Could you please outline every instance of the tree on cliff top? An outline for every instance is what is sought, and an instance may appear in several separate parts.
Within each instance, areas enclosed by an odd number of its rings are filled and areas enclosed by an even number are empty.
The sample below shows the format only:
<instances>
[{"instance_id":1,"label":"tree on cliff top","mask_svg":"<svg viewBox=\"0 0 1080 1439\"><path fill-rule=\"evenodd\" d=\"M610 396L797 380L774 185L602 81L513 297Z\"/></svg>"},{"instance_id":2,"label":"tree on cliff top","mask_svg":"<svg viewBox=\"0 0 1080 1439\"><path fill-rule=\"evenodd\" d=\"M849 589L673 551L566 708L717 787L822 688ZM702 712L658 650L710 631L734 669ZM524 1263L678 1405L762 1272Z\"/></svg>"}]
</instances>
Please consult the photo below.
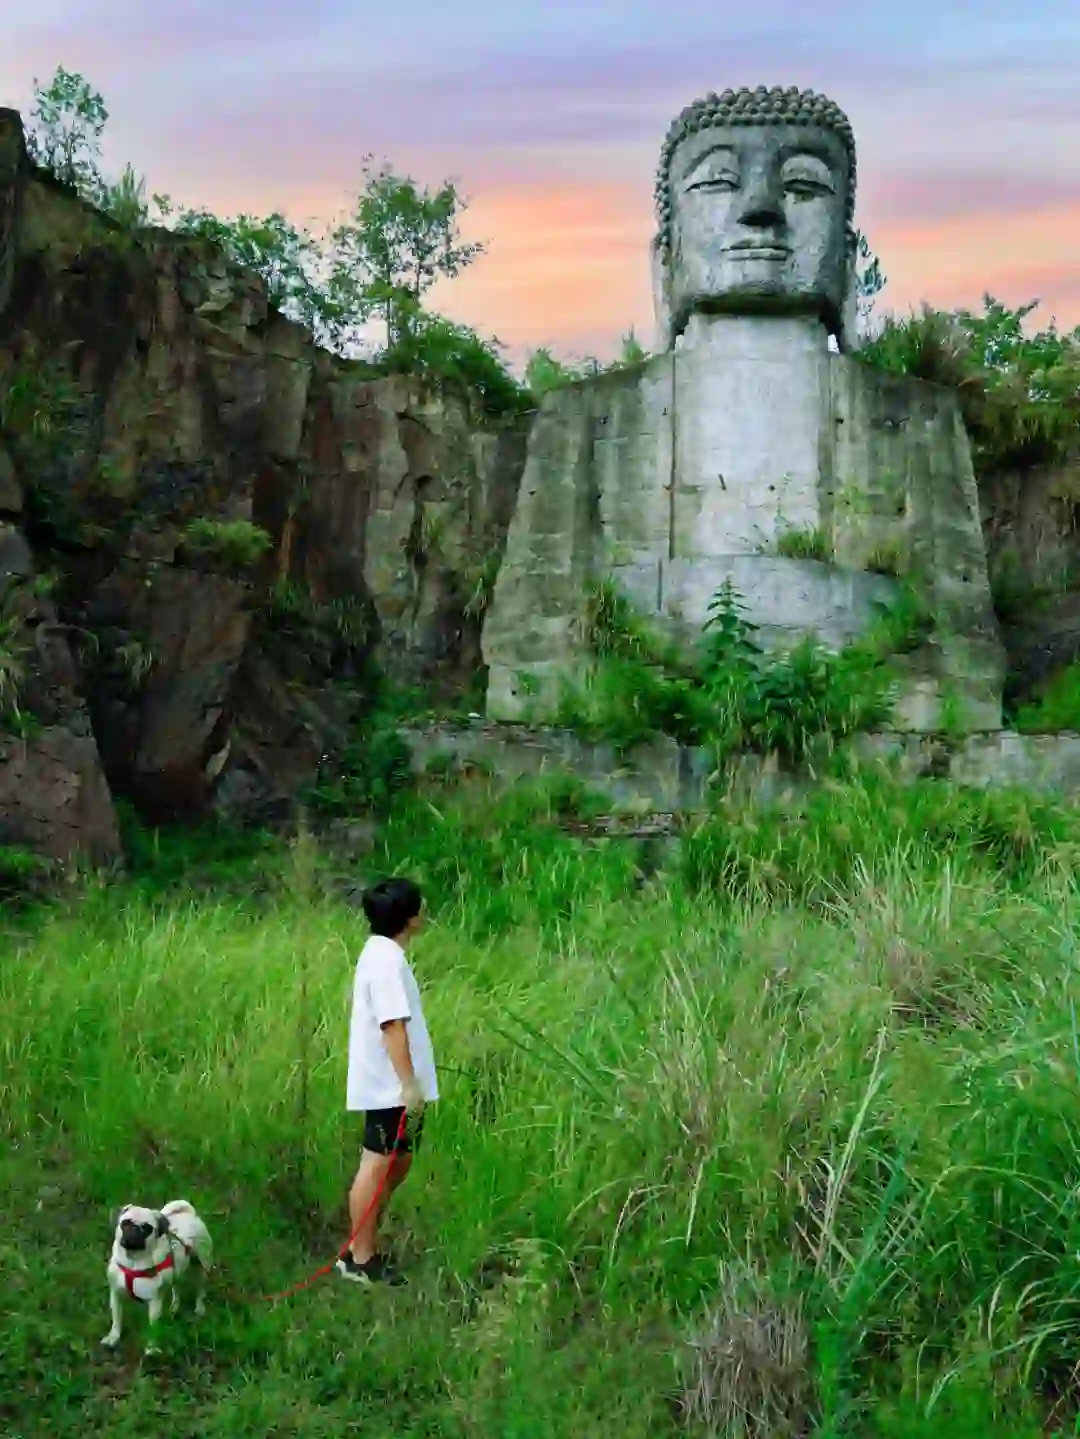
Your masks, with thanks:
<instances>
[{"instance_id":1,"label":"tree on cliff top","mask_svg":"<svg viewBox=\"0 0 1080 1439\"><path fill-rule=\"evenodd\" d=\"M128 165L117 183L111 185L101 174L101 137L109 115L103 98L83 76L58 67L48 88L36 81L28 143L33 160L80 196L132 231L156 222L221 246L235 263L261 276L271 304L310 327L319 342L342 353L364 347L366 325L375 317L385 323L386 337L381 356L399 367L409 357L419 364L429 352L442 354L453 338L463 362L479 362L477 347L489 342L424 310L424 296L438 280L455 276L485 250L483 243L462 241L458 225L466 204L450 180L432 191L369 160L364 169L365 184L350 215L321 236L294 224L281 213L222 218L207 210L175 206L167 196L155 195L147 202L145 182ZM491 347L491 358L501 367L496 347Z\"/></svg>"},{"instance_id":2,"label":"tree on cliff top","mask_svg":"<svg viewBox=\"0 0 1080 1439\"><path fill-rule=\"evenodd\" d=\"M369 157L363 171L366 182L350 218L338 224L330 234L331 270L328 289L338 311L367 317L376 313L385 324L387 349L393 351L413 338L428 290L441 279L455 277L486 249L482 242L463 242L458 226L465 204L452 181L446 181L436 190L422 189L410 178L397 175L386 165L376 168Z\"/></svg>"},{"instance_id":3,"label":"tree on cliff top","mask_svg":"<svg viewBox=\"0 0 1080 1439\"><path fill-rule=\"evenodd\" d=\"M84 77L58 66L48 88L34 80L34 102L27 134L27 146L33 161L91 203L100 204L106 188L100 170L101 138L108 116L103 97L93 89Z\"/></svg>"}]
</instances>

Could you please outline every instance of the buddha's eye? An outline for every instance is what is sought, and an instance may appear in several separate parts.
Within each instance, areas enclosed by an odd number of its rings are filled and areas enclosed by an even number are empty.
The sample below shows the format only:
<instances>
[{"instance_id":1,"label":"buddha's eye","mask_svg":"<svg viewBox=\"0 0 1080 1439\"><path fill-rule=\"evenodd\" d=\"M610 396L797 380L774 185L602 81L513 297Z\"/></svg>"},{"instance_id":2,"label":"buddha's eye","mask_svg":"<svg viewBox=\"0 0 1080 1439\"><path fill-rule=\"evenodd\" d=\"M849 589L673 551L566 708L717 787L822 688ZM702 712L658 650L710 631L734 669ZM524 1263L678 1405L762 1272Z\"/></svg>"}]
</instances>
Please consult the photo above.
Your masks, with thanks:
<instances>
[{"instance_id":1,"label":"buddha's eye","mask_svg":"<svg viewBox=\"0 0 1080 1439\"><path fill-rule=\"evenodd\" d=\"M801 198L812 198L836 193L835 184L827 167L818 161L802 159L784 167L782 174L783 185L785 193Z\"/></svg>"},{"instance_id":2,"label":"buddha's eye","mask_svg":"<svg viewBox=\"0 0 1080 1439\"><path fill-rule=\"evenodd\" d=\"M708 191L731 192L738 190L740 184L739 177L733 172L725 170L717 173L705 173L689 182L686 187L687 191L704 190Z\"/></svg>"},{"instance_id":3,"label":"buddha's eye","mask_svg":"<svg viewBox=\"0 0 1080 1439\"><path fill-rule=\"evenodd\" d=\"M820 182L803 178L786 179L784 183L785 192L802 197L813 197L834 193L831 186L825 185Z\"/></svg>"}]
</instances>

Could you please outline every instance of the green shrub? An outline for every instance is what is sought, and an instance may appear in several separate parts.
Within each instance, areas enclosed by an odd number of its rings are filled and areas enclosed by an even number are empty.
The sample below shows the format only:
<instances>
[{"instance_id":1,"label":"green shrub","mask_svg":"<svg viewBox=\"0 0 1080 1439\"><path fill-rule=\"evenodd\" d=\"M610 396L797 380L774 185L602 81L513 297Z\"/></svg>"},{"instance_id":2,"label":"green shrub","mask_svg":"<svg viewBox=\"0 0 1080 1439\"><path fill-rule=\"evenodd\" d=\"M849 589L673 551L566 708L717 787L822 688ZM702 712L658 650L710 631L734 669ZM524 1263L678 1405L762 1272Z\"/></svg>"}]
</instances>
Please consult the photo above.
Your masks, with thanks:
<instances>
[{"instance_id":1,"label":"green shrub","mask_svg":"<svg viewBox=\"0 0 1080 1439\"><path fill-rule=\"evenodd\" d=\"M753 639L757 628L746 619L742 603L729 580L713 599L695 663L685 662L609 584L598 587L589 597L584 634L594 658L581 684L567 684L557 721L594 741L605 740L624 750L662 733L688 745L708 745L720 761L741 750L774 751L790 762L804 761L814 751L889 720L894 700L895 676L888 662L891 655L916 643L927 622L919 604L907 593L859 640L835 654L808 640L784 654L766 654Z\"/></svg>"},{"instance_id":2,"label":"green shrub","mask_svg":"<svg viewBox=\"0 0 1080 1439\"><path fill-rule=\"evenodd\" d=\"M314 783L306 793L305 799L314 813L325 818L346 818L369 814L386 814L396 797L411 786L414 778L409 747L399 731L397 715L377 706L367 715L358 733L341 751L325 757Z\"/></svg>"},{"instance_id":3,"label":"green shrub","mask_svg":"<svg viewBox=\"0 0 1080 1439\"><path fill-rule=\"evenodd\" d=\"M479 397L485 408L494 413L518 413L531 409L533 401L528 391L518 383L502 358L499 341L483 339L472 329L437 316L420 315L411 330L403 334L385 353L379 363L384 372L401 372L451 384Z\"/></svg>"},{"instance_id":4,"label":"green shrub","mask_svg":"<svg viewBox=\"0 0 1080 1439\"><path fill-rule=\"evenodd\" d=\"M968 311L942 312L925 305L921 312L902 319L888 318L877 336L858 351L860 361L954 389L973 444L977 468L987 472L1065 460L1075 445L1080 416L1080 328L1062 335L1052 322L1046 329L1028 334L1023 327L1037 301L1012 310L987 294L981 315Z\"/></svg>"},{"instance_id":5,"label":"green shrub","mask_svg":"<svg viewBox=\"0 0 1080 1439\"><path fill-rule=\"evenodd\" d=\"M537 400L552 391L580 381L594 379L602 375L612 374L644 364L650 357L631 328L623 337L619 354L612 362L603 363L592 356L575 363L558 360L547 348L540 348L533 352L526 365L525 384L528 392Z\"/></svg>"},{"instance_id":6,"label":"green shrub","mask_svg":"<svg viewBox=\"0 0 1080 1439\"><path fill-rule=\"evenodd\" d=\"M56 867L47 859L23 847L0 844L0 900L7 902L18 902L43 895Z\"/></svg>"},{"instance_id":7,"label":"green shrub","mask_svg":"<svg viewBox=\"0 0 1080 1439\"><path fill-rule=\"evenodd\" d=\"M271 537L263 528L245 520L224 521L201 517L188 522L180 536L180 544L187 551L210 560L233 572L243 572L252 569L271 547Z\"/></svg>"},{"instance_id":8,"label":"green shrub","mask_svg":"<svg viewBox=\"0 0 1080 1439\"><path fill-rule=\"evenodd\" d=\"M893 541L877 545L867 557L865 567L868 572L901 579L905 572L903 549L899 543Z\"/></svg>"},{"instance_id":9,"label":"green shrub","mask_svg":"<svg viewBox=\"0 0 1080 1439\"><path fill-rule=\"evenodd\" d=\"M1049 680L1040 696L1020 706L1013 721L1017 730L1029 732L1080 731L1080 661L1076 661L1061 670Z\"/></svg>"}]
</instances>

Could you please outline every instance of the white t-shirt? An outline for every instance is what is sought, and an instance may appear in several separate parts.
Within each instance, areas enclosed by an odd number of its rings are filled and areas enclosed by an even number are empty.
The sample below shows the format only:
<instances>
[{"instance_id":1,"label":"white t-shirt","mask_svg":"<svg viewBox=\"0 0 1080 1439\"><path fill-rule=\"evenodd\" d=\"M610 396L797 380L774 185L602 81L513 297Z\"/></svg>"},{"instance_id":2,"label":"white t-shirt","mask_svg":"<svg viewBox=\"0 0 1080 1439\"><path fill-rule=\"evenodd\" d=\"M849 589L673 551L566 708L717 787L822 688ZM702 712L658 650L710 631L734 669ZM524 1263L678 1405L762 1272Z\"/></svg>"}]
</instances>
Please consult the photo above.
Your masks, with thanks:
<instances>
[{"instance_id":1,"label":"white t-shirt","mask_svg":"<svg viewBox=\"0 0 1080 1439\"><path fill-rule=\"evenodd\" d=\"M403 1103L402 1088L385 1046L381 1025L394 1020L404 1020L413 1066L426 1102L437 1100L438 1092L433 1052L422 1009L418 987L404 951L394 940L374 935L366 943L356 965L350 1026L347 1089L347 1111L395 1108Z\"/></svg>"}]
</instances>

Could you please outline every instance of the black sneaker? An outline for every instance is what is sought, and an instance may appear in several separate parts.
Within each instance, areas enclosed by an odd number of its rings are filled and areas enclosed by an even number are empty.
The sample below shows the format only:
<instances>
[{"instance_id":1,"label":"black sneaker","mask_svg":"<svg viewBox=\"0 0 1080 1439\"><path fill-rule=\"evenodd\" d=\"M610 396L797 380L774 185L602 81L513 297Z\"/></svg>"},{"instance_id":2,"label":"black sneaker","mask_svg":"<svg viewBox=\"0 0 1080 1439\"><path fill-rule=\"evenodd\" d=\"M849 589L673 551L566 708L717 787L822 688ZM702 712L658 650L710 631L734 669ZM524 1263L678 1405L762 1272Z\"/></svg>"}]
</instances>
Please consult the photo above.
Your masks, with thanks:
<instances>
[{"instance_id":1,"label":"black sneaker","mask_svg":"<svg viewBox=\"0 0 1080 1439\"><path fill-rule=\"evenodd\" d=\"M376 1255L364 1264L359 1264L349 1253L338 1259L336 1268L342 1277L353 1282L371 1285L378 1284L385 1284L391 1287L399 1287L408 1283L406 1278L384 1255Z\"/></svg>"}]
</instances>

